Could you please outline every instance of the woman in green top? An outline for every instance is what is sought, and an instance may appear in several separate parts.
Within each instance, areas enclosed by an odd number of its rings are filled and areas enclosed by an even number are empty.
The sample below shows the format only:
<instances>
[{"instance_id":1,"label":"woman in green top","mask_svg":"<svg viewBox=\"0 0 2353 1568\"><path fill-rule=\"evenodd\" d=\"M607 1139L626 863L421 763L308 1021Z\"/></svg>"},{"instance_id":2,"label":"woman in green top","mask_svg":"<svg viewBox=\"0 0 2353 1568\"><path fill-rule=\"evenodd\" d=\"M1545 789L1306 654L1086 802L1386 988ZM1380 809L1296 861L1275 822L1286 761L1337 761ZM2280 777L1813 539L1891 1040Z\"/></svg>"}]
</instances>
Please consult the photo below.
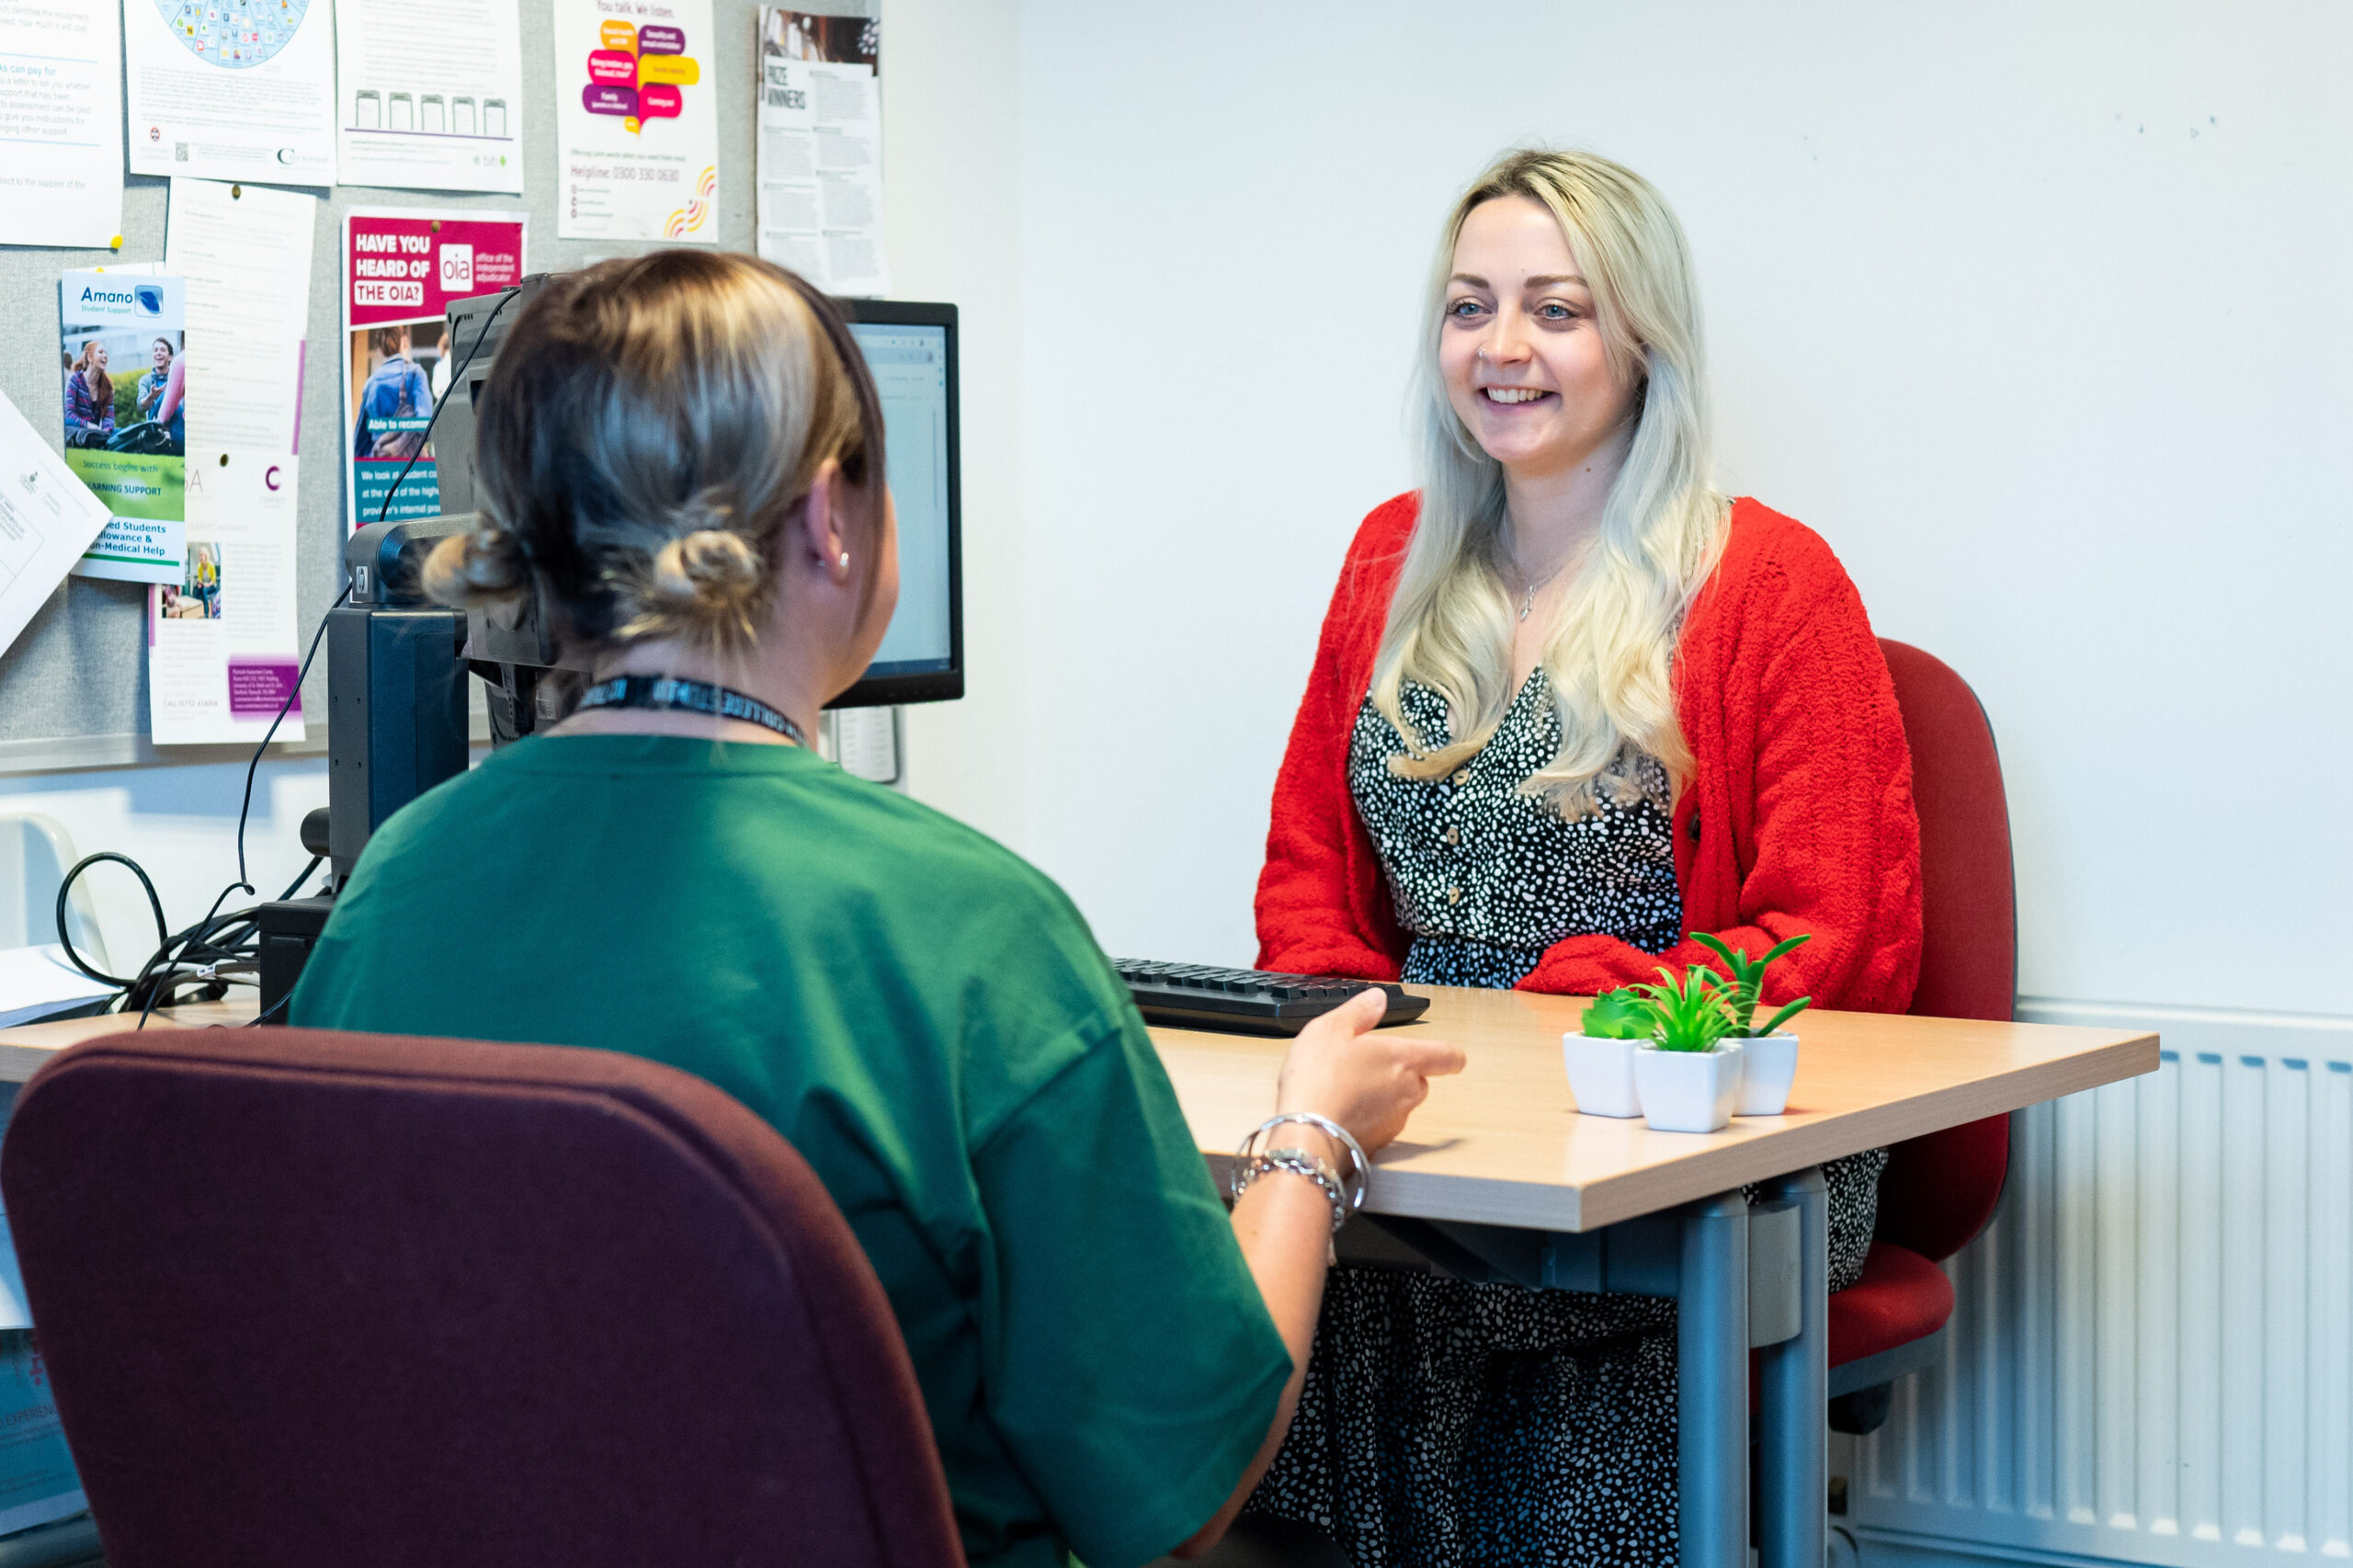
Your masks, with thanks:
<instances>
[{"instance_id":1,"label":"woman in green top","mask_svg":"<svg viewBox=\"0 0 2353 1568\"><path fill-rule=\"evenodd\" d=\"M976 832L823 762L805 744L822 707L870 663L896 600L896 555L878 400L855 344L821 296L782 269L740 256L666 251L552 280L517 320L484 393L476 449L483 515L428 562L427 587L449 604L498 606L535 591L596 673L573 716L416 801L379 831L344 889L290 1007L300 1025L615 1048L682 1067L733 1093L795 1143L839 1205L880 1276L915 1367L971 1562L1116 1568L1213 1548L1282 1440L1309 1356L1338 1190L1356 1157L1394 1137L1433 1075L1461 1069L1453 1047L1369 1032L1380 1008L1368 999L1318 1019L1290 1049L1272 1111L1314 1114L1269 1132L1279 1152L1226 1215L1139 1018L1076 912L1053 883Z\"/></svg>"}]
</instances>

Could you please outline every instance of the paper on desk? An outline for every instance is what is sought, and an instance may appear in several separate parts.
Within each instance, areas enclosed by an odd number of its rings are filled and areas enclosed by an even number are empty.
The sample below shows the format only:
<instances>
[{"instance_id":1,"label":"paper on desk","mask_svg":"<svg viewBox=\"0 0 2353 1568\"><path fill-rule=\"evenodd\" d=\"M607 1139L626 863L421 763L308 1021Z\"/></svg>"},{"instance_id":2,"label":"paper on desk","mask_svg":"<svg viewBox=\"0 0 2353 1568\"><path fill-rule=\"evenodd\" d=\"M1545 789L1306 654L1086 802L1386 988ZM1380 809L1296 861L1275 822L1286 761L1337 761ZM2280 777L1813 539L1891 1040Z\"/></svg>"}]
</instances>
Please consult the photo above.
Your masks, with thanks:
<instances>
[{"instance_id":1,"label":"paper on desk","mask_svg":"<svg viewBox=\"0 0 2353 1568\"><path fill-rule=\"evenodd\" d=\"M110 508L110 522L73 569L77 575L142 582L176 581L182 570L185 398L184 279L142 267L74 270L62 275L59 292L64 384L64 434L66 463Z\"/></svg>"},{"instance_id":2,"label":"paper on desk","mask_svg":"<svg viewBox=\"0 0 2353 1568\"><path fill-rule=\"evenodd\" d=\"M6 649L45 602L108 520L108 510L5 396L0 394L0 650Z\"/></svg>"},{"instance_id":3,"label":"paper on desk","mask_svg":"<svg viewBox=\"0 0 2353 1568\"><path fill-rule=\"evenodd\" d=\"M0 949L0 1028L12 1028L96 1002L112 994L116 987L93 979L73 966L61 944L54 943ZM0 1329L19 1325L0 1321Z\"/></svg>"},{"instance_id":4,"label":"paper on desk","mask_svg":"<svg viewBox=\"0 0 2353 1568\"><path fill-rule=\"evenodd\" d=\"M333 20L327 0L274 0L248 5L240 0L126 0L123 8L131 174L327 186L335 179L335 131Z\"/></svg>"},{"instance_id":5,"label":"paper on desk","mask_svg":"<svg viewBox=\"0 0 2353 1568\"><path fill-rule=\"evenodd\" d=\"M337 68L337 153L340 182L347 185L512 193L523 191L521 65L517 6L511 0L438 0L425 7L401 0L335 0Z\"/></svg>"},{"instance_id":6,"label":"paper on desk","mask_svg":"<svg viewBox=\"0 0 2353 1568\"><path fill-rule=\"evenodd\" d=\"M120 78L122 62L118 7L113 0L0 0L0 143L9 144L17 155L0 164L0 244L102 249L120 244L123 153Z\"/></svg>"},{"instance_id":7,"label":"paper on desk","mask_svg":"<svg viewBox=\"0 0 2353 1568\"><path fill-rule=\"evenodd\" d=\"M295 604L295 529L298 460L288 453L191 447L189 457L188 567L180 583L151 588L148 626L152 740L156 745L259 742L291 695L292 699L274 739L301 741L305 734L298 688L301 652Z\"/></svg>"},{"instance_id":8,"label":"paper on desk","mask_svg":"<svg viewBox=\"0 0 2353 1568\"><path fill-rule=\"evenodd\" d=\"M301 384L317 199L302 193L175 177L169 198L165 270L187 278L188 374L199 391L189 404L188 446L291 453L297 450Z\"/></svg>"},{"instance_id":9,"label":"paper on desk","mask_svg":"<svg viewBox=\"0 0 2353 1568\"><path fill-rule=\"evenodd\" d=\"M758 253L839 295L879 295L889 291L888 272L882 244L878 19L763 6L760 30L758 135L756 162Z\"/></svg>"}]
</instances>

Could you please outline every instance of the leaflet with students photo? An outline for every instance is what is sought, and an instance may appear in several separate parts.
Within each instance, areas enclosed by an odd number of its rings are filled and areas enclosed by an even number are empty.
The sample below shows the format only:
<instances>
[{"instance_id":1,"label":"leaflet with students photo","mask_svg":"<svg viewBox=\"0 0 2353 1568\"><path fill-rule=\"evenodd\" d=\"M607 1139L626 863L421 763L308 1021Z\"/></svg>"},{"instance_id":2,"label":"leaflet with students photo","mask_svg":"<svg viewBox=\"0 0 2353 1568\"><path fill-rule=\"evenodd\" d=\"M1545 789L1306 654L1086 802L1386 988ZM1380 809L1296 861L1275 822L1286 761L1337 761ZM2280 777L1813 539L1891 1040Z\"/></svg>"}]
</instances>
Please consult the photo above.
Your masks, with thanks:
<instances>
[{"instance_id":1,"label":"leaflet with students photo","mask_svg":"<svg viewBox=\"0 0 2353 1568\"><path fill-rule=\"evenodd\" d=\"M148 637L151 739L157 745L258 742L290 697L294 698L274 739L299 742L305 734L298 691L301 652L295 593L295 532L298 460L289 454L197 447L189 452L188 537L184 569L175 581L150 588Z\"/></svg>"},{"instance_id":2,"label":"leaflet with students photo","mask_svg":"<svg viewBox=\"0 0 2353 1568\"><path fill-rule=\"evenodd\" d=\"M881 125L879 98L880 23L876 18L764 6L760 14L758 128L756 159L758 255L792 269L835 294L880 296L890 290L881 233Z\"/></svg>"},{"instance_id":3,"label":"leaflet with students photo","mask_svg":"<svg viewBox=\"0 0 2353 1568\"><path fill-rule=\"evenodd\" d=\"M340 182L346 185L508 193L523 191L521 70L518 6L505 0L335 0L337 155Z\"/></svg>"},{"instance_id":4,"label":"leaflet with students photo","mask_svg":"<svg viewBox=\"0 0 2353 1568\"><path fill-rule=\"evenodd\" d=\"M123 0L131 173L327 187L335 180L334 53L331 10L325 0Z\"/></svg>"},{"instance_id":5,"label":"leaflet with students photo","mask_svg":"<svg viewBox=\"0 0 2353 1568\"><path fill-rule=\"evenodd\" d=\"M469 347L445 342L445 316L450 301L510 288L524 276L526 214L473 210L356 210L346 215L343 250L343 415L348 481L345 487L349 529L380 520L434 517L440 512L439 491L426 435L437 402L446 392Z\"/></svg>"},{"instance_id":6,"label":"leaflet with students photo","mask_svg":"<svg viewBox=\"0 0 2353 1568\"><path fill-rule=\"evenodd\" d=\"M18 154L0 164L0 244L82 248L108 248L121 244L123 163L119 9L112 0L0 0L0 141Z\"/></svg>"},{"instance_id":7,"label":"leaflet with students photo","mask_svg":"<svg viewBox=\"0 0 2353 1568\"><path fill-rule=\"evenodd\" d=\"M66 464L111 512L108 525L72 570L78 575L143 582L174 580L181 571L188 382L183 278L160 273L89 269L65 272L59 282L63 437Z\"/></svg>"},{"instance_id":8,"label":"leaflet with students photo","mask_svg":"<svg viewBox=\"0 0 2353 1568\"><path fill-rule=\"evenodd\" d=\"M557 77L558 237L718 243L720 190L716 97L708 71L717 44L710 0L553 0L552 24Z\"/></svg>"}]
</instances>

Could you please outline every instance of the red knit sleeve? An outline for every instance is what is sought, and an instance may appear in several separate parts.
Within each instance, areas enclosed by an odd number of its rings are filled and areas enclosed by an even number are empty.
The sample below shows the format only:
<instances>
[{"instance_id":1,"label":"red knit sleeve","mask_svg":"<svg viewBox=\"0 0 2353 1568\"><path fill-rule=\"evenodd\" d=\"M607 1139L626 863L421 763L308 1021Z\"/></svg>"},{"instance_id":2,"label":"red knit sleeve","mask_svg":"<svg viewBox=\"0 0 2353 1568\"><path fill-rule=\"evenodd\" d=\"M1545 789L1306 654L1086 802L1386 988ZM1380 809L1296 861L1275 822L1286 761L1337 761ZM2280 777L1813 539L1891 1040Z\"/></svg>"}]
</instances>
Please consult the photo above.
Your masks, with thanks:
<instances>
[{"instance_id":1,"label":"red knit sleeve","mask_svg":"<svg viewBox=\"0 0 2353 1568\"><path fill-rule=\"evenodd\" d=\"M1908 1006L1917 976L1922 941L1919 832L1913 799L1910 756L1891 677L1853 583L1817 535L1793 526L1737 609L1740 624L1728 630L1734 661L1756 661L1755 678L1728 677L1733 710L1723 733L1751 756L1719 761L1737 790L1745 778L1753 799L1730 802L1740 873L1733 924L1714 933L1728 945L1757 955L1788 936L1810 932L1813 940L1776 964L1767 985L1774 1003L1810 994L1817 1006L1846 1010L1899 1012ZM1588 995L1702 962L1721 970L1721 960L1688 938L1661 955L1650 955L1615 938L1586 935L1550 948L1521 989Z\"/></svg>"},{"instance_id":2,"label":"red knit sleeve","mask_svg":"<svg viewBox=\"0 0 2353 1568\"><path fill-rule=\"evenodd\" d=\"M1413 495L1394 498L1368 516L1355 538L1322 627L1313 666L1275 784L1267 851L1255 902L1260 968L1268 971L1394 981L1403 943L1348 789L1347 765L1349 743L1416 507Z\"/></svg>"}]
</instances>

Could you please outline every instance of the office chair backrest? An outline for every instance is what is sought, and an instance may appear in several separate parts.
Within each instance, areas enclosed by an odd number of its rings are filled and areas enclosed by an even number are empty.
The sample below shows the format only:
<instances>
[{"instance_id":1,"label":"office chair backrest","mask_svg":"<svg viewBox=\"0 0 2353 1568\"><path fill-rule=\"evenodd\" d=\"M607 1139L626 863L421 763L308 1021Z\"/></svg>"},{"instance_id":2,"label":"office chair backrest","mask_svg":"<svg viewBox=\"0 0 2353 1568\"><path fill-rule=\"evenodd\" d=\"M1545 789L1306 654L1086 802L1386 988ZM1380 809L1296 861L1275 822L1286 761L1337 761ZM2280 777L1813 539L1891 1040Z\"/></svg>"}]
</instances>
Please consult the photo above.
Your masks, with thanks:
<instances>
[{"instance_id":1,"label":"office chair backrest","mask_svg":"<svg viewBox=\"0 0 2353 1568\"><path fill-rule=\"evenodd\" d=\"M24 1090L0 1154L0 1179L57 1405L113 1568L232 1562L244 1568L439 1564L833 1564L939 1568L963 1561L919 1393L886 1299L847 1225L807 1165L778 1134L722 1091L677 1071L612 1052L280 1029L116 1034L63 1052Z\"/></svg>"},{"instance_id":2,"label":"office chair backrest","mask_svg":"<svg viewBox=\"0 0 2353 1568\"><path fill-rule=\"evenodd\" d=\"M0 949L44 945L58 942L57 895L65 873L78 858L70 835L61 823L38 812L0 813ZM109 960L97 921L94 902L86 881L82 881L69 893L65 914L68 930L77 952L97 969L110 972Z\"/></svg>"},{"instance_id":3,"label":"office chair backrest","mask_svg":"<svg viewBox=\"0 0 2353 1568\"><path fill-rule=\"evenodd\" d=\"M2007 1021L2015 1015L2017 934L2012 853L2001 767L1990 722L1971 687L1952 668L1916 647L1881 638L1910 745L1921 835L1924 933L1923 963L1910 1012L1914 1015ZM1879 1234L1936 1261L1957 1252L1984 1227L1999 1199L2007 1156L2007 1119L1994 1117L1898 1145L1881 1183Z\"/></svg>"}]
</instances>

